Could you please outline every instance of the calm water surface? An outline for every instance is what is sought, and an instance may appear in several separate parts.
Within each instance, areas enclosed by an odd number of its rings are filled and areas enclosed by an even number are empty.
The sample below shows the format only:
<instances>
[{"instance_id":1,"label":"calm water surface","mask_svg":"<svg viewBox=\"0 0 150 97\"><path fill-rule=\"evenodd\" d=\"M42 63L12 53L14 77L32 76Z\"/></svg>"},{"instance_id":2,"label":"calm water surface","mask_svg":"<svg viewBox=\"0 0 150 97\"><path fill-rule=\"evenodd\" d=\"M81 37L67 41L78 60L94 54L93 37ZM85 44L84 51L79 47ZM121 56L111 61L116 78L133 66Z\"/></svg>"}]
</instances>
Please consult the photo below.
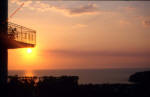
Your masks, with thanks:
<instances>
[{"instance_id":1,"label":"calm water surface","mask_svg":"<svg viewBox=\"0 0 150 97\"><path fill-rule=\"evenodd\" d=\"M135 74L133 73L143 71L150 70L150 68L137 68L135 69L93 69L89 70L91 69L86 70L82 69L84 70L41 70L29 71L13 70L9 70L9 75L27 76L40 76L38 77L43 76L60 76L64 75L71 76L79 76L79 83L82 84L86 84L91 83L95 84L110 83L128 83L128 79L130 75Z\"/></svg>"}]
</instances>

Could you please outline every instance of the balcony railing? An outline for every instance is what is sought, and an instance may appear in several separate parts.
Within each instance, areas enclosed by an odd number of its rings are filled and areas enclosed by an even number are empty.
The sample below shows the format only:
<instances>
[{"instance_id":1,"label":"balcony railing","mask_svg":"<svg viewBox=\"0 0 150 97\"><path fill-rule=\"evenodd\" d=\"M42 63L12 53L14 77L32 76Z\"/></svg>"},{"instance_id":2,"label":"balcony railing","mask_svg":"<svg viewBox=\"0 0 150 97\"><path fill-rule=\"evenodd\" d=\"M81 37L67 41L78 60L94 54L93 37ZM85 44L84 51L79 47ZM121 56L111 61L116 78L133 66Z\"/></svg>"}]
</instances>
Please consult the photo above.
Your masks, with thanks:
<instances>
[{"instance_id":1,"label":"balcony railing","mask_svg":"<svg viewBox=\"0 0 150 97\"><path fill-rule=\"evenodd\" d=\"M21 42L28 44L34 44L35 46L36 42L36 31L25 27L21 26L20 25L9 22L8 25L8 38L9 38L16 41Z\"/></svg>"}]
</instances>

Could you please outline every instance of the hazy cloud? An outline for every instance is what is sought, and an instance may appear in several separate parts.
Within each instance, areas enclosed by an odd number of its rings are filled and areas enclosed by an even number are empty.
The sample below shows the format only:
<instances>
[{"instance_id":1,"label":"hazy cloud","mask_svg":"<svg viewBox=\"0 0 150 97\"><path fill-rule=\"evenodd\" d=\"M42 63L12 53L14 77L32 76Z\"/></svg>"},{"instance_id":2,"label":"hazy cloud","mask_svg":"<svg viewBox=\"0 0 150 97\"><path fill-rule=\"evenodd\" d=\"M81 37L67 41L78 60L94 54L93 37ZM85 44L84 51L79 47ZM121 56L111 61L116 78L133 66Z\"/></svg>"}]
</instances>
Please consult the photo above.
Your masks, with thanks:
<instances>
[{"instance_id":1,"label":"hazy cloud","mask_svg":"<svg viewBox=\"0 0 150 97\"><path fill-rule=\"evenodd\" d=\"M67 16L77 16L86 14L90 15L89 14L93 15L91 14L97 14L99 12L97 7L96 4L87 4L70 7L62 4L57 5L44 3L39 1L34 2L30 1L25 1L24 3L24 7L28 8L29 10L33 10L42 12L46 12L51 11L60 12ZM24 2L23 1L17 0L11 0L11 3L16 3L14 4L20 5Z\"/></svg>"},{"instance_id":2,"label":"hazy cloud","mask_svg":"<svg viewBox=\"0 0 150 97\"><path fill-rule=\"evenodd\" d=\"M73 28L84 28L88 26L89 25L81 24L76 24L71 27Z\"/></svg>"},{"instance_id":3,"label":"hazy cloud","mask_svg":"<svg viewBox=\"0 0 150 97\"><path fill-rule=\"evenodd\" d=\"M98 11L96 4L89 4L75 8L69 9L68 11L70 15L75 15L82 14L86 14L97 13Z\"/></svg>"},{"instance_id":4,"label":"hazy cloud","mask_svg":"<svg viewBox=\"0 0 150 97\"><path fill-rule=\"evenodd\" d=\"M131 51L121 51L123 52L119 51L81 51L67 50L50 50L45 52L58 55L67 56L78 56L76 57L83 56L85 57L90 56L106 56L121 57L143 57L150 58L150 52L146 51L133 51L135 52Z\"/></svg>"},{"instance_id":5,"label":"hazy cloud","mask_svg":"<svg viewBox=\"0 0 150 97\"><path fill-rule=\"evenodd\" d=\"M75 6L71 8L70 8L66 6L60 6L62 5L59 6L53 5L42 3L39 4L41 5L37 8L35 8L39 11L43 12L47 11L51 11L60 12L67 16L78 16L86 14L91 15L89 14L94 14L98 13L98 10L95 4L89 4L80 6L76 6L75 8Z\"/></svg>"},{"instance_id":6,"label":"hazy cloud","mask_svg":"<svg viewBox=\"0 0 150 97\"><path fill-rule=\"evenodd\" d=\"M150 27L150 20L145 20L142 22L144 26L149 27Z\"/></svg>"},{"instance_id":7,"label":"hazy cloud","mask_svg":"<svg viewBox=\"0 0 150 97\"><path fill-rule=\"evenodd\" d=\"M136 9L136 7L130 6L126 6L122 8L125 9L123 10L130 12L131 11L135 11Z\"/></svg>"},{"instance_id":8,"label":"hazy cloud","mask_svg":"<svg viewBox=\"0 0 150 97\"><path fill-rule=\"evenodd\" d=\"M122 25L129 25L131 23L127 20L121 20L118 22Z\"/></svg>"}]
</instances>

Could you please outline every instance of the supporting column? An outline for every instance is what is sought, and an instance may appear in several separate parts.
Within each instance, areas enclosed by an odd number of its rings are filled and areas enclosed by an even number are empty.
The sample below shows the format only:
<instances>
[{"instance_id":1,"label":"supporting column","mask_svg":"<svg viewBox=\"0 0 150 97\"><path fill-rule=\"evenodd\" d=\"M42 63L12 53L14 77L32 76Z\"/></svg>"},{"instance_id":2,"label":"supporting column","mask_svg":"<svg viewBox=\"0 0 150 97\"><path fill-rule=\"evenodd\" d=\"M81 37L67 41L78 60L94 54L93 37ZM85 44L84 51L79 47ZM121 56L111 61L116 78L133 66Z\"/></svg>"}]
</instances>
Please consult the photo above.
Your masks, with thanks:
<instances>
[{"instance_id":1,"label":"supporting column","mask_svg":"<svg viewBox=\"0 0 150 97\"><path fill-rule=\"evenodd\" d=\"M0 85L6 85L7 83L8 70L7 67L8 69L7 63L8 65L8 52L7 48L0 48Z\"/></svg>"},{"instance_id":2,"label":"supporting column","mask_svg":"<svg viewBox=\"0 0 150 97\"><path fill-rule=\"evenodd\" d=\"M7 44L6 46L5 41L7 41L7 37L8 25L7 18L8 20L8 0L0 0L0 85L5 85L7 83L8 69L7 71L8 67L7 69L8 59L8 53Z\"/></svg>"}]
</instances>

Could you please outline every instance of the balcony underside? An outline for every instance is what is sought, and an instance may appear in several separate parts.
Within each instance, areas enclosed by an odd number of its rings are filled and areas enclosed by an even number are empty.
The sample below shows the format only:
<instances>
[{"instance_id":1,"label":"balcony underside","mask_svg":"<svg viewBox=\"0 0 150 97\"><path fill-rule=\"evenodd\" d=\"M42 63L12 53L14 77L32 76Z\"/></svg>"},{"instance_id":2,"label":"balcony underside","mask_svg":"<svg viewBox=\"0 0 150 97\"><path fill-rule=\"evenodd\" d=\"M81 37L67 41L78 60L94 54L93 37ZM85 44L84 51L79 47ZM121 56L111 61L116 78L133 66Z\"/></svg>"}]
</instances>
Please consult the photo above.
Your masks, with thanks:
<instances>
[{"instance_id":1,"label":"balcony underside","mask_svg":"<svg viewBox=\"0 0 150 97\"><path fill-rule=\"evenodd\" d=\"M22 48L30 48L35 47L35 44L32 44L21 42L11 39L8 38L3 36L0 36L0 47L5 48L11 49Z\"/></svg>"}]
</instances>

